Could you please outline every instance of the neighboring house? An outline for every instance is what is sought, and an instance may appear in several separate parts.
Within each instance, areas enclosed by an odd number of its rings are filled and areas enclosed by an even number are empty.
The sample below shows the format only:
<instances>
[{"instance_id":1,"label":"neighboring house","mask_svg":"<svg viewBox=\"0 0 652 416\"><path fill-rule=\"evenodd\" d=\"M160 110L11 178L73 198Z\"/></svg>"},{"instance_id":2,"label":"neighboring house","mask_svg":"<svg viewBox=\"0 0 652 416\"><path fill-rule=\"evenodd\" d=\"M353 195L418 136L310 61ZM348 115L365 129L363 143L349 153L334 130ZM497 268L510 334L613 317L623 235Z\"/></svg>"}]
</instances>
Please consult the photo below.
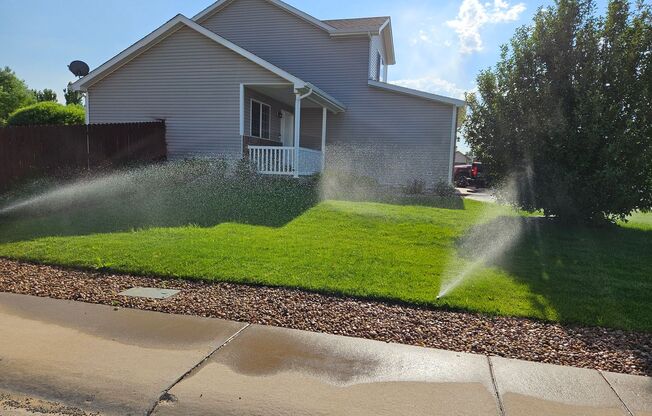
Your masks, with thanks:
<instances>
[{"instance_id":1,"label":"neighboring house","mask_svg":"<svg viewBox=\"0 0 652 416\"><path fill-rule=\"evenodd\" d=\"M472 163L473 159L465 154L461 152L456 150L455 152L454 163L456 165L467 165Z\"/></svg>"},{"instance_id":2,"label":"neighboring house","mask_svg":"<svg viewBox=\"0 0 652 416\"><path fill-rule=\"evenodd\" d=\"M390 17L379 17L333 20L318 20L278 0L219 0L191 19L178 15L121 53L73 84L75 90L87 92L88 123L103 123L166 120L169 158L200 157L249 157L262 173L306 175L322 171L325 164L331 168L377 178L381 183L402 184L414 179L424 180L431 186L440 181L451 181L457 113L464 101L387 84L388 66L396 63Z\"/></svg>"}]
</instances>

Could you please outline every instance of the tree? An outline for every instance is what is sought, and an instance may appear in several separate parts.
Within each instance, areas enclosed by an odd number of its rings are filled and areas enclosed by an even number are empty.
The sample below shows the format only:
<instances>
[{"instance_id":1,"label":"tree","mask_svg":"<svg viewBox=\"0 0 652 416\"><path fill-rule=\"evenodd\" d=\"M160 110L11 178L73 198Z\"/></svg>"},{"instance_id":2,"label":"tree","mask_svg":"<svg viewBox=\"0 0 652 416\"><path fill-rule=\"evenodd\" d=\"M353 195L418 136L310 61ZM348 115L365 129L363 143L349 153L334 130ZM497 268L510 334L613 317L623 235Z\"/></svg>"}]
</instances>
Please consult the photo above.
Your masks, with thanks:
<instances>
[{"instance_id":1,"label":"tree","mask_svg":"<svg viewBox=\"0 0 652 416\"><path fill-rule=\"evenodd\" d=\"M33 94L27 87L24 81L20 80L9 67L0 70L0 125L3 125L6 121L8 115L20 107L34 103L35 99Z\"/></svg>"},{"instance_id":2,"label":"tree","mask_svg":"<svg viewBox=\"0 0 652 416\"><path fill-rule=\"evenodd\" d=\"M70 86L71 84L69 83L67 88L63 90L66 103L66 105L82 105L82 99L83 95L81 92L72 90Z\"/></svg>"},{"instance_id":3,"label":"tree","mask_svg":"<svg viewBox=\"0 0 652 416\"><path fill-rule=\"evenodd\" d=\"M13 126L42 125L80 125L85 123L85 112L83 107L78 105L71 105L65 106L61 104L53 102L40 102L17 110L8 117L7 124Z\"/></svg>"},{"instance_id":4,"label":"tree","mask_svg":"<svg viewBox=\"0 0 652 416\"><path fill-rule=\"evenodd\" d=\"M508 45L502 47L501 58L495 67L482 71L477 78L478 92L467 96L470 111L465 122L466 139L475 154L499 180L514 180L516 206L529 211L542 210L547 215L568 221L599 222L625 218L635 210L649 210L652 206L652 19L649 5L638 2L633 13L627 0L611 0L605 17L597 17L592 0L557 0L553 7L538 10L532 26L519 28Z\"/></svg>"},{"instance_id":5,"label":"tree","mask_svg":"<svg viewBox=\"0 0 652 416\"><path fill-rule=\"evenodd\" d=\"M33 93L35 97L37 102L47 102L51 101L53 102L57 102L57 94L52 90L47 88L41 91L37 90L33 90Z\"/></svg>"}]
</instances>

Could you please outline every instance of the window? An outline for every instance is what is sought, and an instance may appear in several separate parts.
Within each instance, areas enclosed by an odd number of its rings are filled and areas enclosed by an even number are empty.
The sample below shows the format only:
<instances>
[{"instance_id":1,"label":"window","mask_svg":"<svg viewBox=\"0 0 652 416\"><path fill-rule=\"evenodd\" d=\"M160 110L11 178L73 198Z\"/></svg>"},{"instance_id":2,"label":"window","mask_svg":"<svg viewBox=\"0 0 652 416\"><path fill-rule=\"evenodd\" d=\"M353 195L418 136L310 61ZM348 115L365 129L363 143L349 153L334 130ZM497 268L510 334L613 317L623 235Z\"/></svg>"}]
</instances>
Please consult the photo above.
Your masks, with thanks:
<instances>
[{"instance_id":1,"label":"window","mask_svg":"<svg viewBox=\"0 0 652 416\"><path fill-rule=\"evenodd\" d=\"M251 122L251 136L268 139L270 138L270 127L271 107L268 105L252 99L251 102L251 110L250 114Z\"/></svg>"}]
</instances>

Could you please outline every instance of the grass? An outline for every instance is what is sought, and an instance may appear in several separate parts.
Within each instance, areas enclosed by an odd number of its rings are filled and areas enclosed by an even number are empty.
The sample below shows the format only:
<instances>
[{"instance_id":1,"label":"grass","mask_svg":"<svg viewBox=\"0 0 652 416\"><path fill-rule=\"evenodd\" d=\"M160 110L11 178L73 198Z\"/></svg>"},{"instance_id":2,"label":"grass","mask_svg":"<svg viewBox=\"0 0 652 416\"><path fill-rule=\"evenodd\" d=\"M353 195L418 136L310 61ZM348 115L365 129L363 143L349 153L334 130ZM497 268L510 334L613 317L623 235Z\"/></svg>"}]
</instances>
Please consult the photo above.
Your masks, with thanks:
<instances>
[{"instance_id":1,"label":"grass","mask_svg":"<svg viewBox=\"0 0 652 416\"><path fill-rule=\"evenodd\" d=\"M547 220L521 216L495 205L472 201L454 202L426 198L411 206L395 200L392 204L327 200L318 203L315 184L287 181L268 183L248 179L238 185L230 181L189 186L181 176L176 186L154 188L140 177L129 186L120 183L121 197L93 198L81 208L57 208L51 200L32 212L13 212L0 218L0 256L47 263L142 274L280 286L495 314L652 332L652 214L637 214L627 225L595 229L561 227ZM470 268L471 272L465 281L442 299L436 299L442 285ZM485 256L503 239L505 251ZM135 185L141 192L125 192Z\"/></svg>"},{"instance_id":2,"label":"grass","mask_svg":"<svg viewBox=\"0 0 652 416\"><path fill-rule=\"evenodd\" d=\"M652 213L645 213L637 212L630 217L628 222L621 224L623 226L627 228L639 229L644 230L648 230L652 231Z\"/></svg>"}]
</instances>

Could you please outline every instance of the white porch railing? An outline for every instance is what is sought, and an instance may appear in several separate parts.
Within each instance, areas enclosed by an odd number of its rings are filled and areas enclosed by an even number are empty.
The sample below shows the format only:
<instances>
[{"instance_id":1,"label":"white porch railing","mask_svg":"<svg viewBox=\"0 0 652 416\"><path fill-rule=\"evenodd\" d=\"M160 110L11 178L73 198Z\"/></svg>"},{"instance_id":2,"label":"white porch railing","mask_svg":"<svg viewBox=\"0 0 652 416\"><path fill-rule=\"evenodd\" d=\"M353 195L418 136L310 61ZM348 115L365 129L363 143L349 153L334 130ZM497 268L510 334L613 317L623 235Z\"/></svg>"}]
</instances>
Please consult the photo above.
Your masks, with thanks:
<instances>
[{"instance_id":1,"label":"white porch railing","mask_svg":"<svg viewBox=\"0 0 652 416\"><path fill-rule=\"evenodd\" d=\"M298 176L311 175L321 171L322 161L321 151L303 148L299 147L298 158L298 163L295 163L295 147L267 146L256 146L248 145L249 160L258 172L262 174L281 175L295 175L295 167L298 167Z\"/></svg>"},{"instance_id":2,"label":"white porch railing","mask_svg":"<svg viewBox=\"0 0 652 416\"><path fill-rule=\"evenodd\" d=\"M294 147L266 146L249 146L249 159L258 172L263 174L294 175L294 157L295 159Z\"/></svg>"}]
</instances>

